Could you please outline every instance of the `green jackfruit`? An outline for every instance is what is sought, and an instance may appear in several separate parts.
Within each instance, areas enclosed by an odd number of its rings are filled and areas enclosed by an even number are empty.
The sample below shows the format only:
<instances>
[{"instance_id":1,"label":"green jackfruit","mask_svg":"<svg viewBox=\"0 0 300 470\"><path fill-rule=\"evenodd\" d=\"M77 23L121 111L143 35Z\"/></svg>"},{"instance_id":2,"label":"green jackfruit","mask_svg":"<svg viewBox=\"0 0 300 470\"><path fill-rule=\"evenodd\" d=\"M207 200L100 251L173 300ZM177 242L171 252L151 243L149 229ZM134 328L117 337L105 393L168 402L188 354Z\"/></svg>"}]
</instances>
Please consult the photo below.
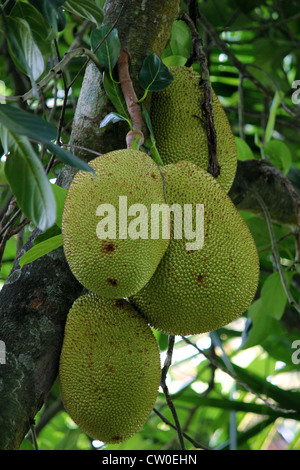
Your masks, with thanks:
<instances>
[{"instance_id":1,"label":"green jackfruit","mask_svg":"<svg viewBox=\"0 0 300 470\"><path fill-rule=\"evenodd\" d=\"M203 101L203 86L199 86L200 75L195 71L186 67L176 66L168 67L175 79L165 90L152 93L150 108L150 117L158 151L164 164L175 163L182 160L191 161L206 170L208 169L208 156L207 135L201 105ZM236 174L237 164L237 151L234 137L229 122L217 96L213 91L213 107L214 123L217 136L217 152L218 162L221 168L220 174L217 179L227 193L230 189Z\"/></svg>"},{"instance_id":2,"label":"green jackfruit","mask_svg":"<svg viewBox=\"0 0 300 470\"><path fill-rule=\"evenodd\" d=\"M218 329L234 320L247 310L253 299L258 285L259 269L259 258L253 238L247 226L226 192L211 175L191 162L184 161L161 167L165 178L166 197L171 211L171 242L155 273L147 285L130 300L145 317L151 326L169 334L181 335L198 334ZM184 237L187 226L182 222L182 237L175 232L175 218L171 209L174 203L180 206L185 217L186 204L194 208L192 229L197 234L196 204L203 204L204 214L204 229L198 224L202 231L204 243L201 249L186 249L186 243L191 243L190 238L196 239L196 235Z\"/></svg>"},{"instance_id":3,"label":"green jackfruit","mask_svg":"<svg viewBox=\"0 0 300 470\"><path fill-rule=\"evenodd\" d=\"M62 221L62 231L64 252L71 270L80 283L89 290L109 298L122 298L136 293L149 281L167 248L169 239L153 239L149 236L141 237L138 231L137 217L132 219L129 209L136 209L136 215L140 209L136 204L142 204L142 210L150 213L151 203L161 204L165 202L164 196L163 179L156 164L149 156L137 150L124 149L112 152L98 157L90 162L95 172L95 176L87 172L79 171L75 176L71 184L66 197Z\"/></svg>"},{"instance_id":4,"label":"green jackfruit","mask_svg":"<svg viewBox=\"0 0 300 470\"><path fill-rule=\"evenodd\" d=\"M108 443L117 443L128 439L139 431L148 419L157 397L160 380L160 356L157 342L152 331L143 317L139 315L129 303L122 299L117 300L101 298L95 294L90 293L77 298L68 314L59 367L60 386L62 399L66 410L77 425L92 438Z\"/></svg>"}]
</instances>

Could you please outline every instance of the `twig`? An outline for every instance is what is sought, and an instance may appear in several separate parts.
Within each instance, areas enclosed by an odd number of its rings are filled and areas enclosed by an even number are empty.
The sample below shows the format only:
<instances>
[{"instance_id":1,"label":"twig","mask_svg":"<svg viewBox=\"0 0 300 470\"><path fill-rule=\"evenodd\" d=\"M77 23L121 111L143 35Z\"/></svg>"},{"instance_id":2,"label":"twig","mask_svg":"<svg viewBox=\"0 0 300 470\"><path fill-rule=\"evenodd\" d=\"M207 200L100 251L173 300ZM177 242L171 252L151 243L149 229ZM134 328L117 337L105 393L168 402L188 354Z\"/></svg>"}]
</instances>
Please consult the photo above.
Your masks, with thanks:
<instances>
[{"instance_id":1,"label":"twig","mask_svg":"<svg viewBox=\"0 0 300 470\"><path fill-rule=\"evenodd\" d=\"M195 448L206 450L211 450L211 449L199 443L192 438L185 432L182 432L183 436L190 442L192 443ZM172 428L176 430L176 426L173 424L166 418L155 408L153 410L160 418L163 422Z\"/></svg>"},{"instance_id":2,"label":"twig","mask_svg":"<svg viewBox=\"0 0 300 470\"><path fill-rule=\"evenodd\" d=\"M169 368L172 362L172 356L174 345L175 340L175 336L169 335L167 354L163 368L162 368L160 384L165 396L168 405L173 417L179 440L181 450L185 450L185 447L181 428L177 414L176 410L170 396L168 388L166 384L166 379Z\"/></svg>"},{"instance_id":3,"label":"twig","mask_svg":"<svg viewBox=\"0 0 300 470\"><path fill-rule=\"evenodd\" d=\"M121 48L117 64L119 80L121 87L125 100L127 106L128 112L131 118L133 130L128 132L126 139L127 148L132 148L139 149L144 141L144 135L142 131L143 125L141 106L137 102L137 98L129 72L129 57L128 52Z\"/></svg>"},{"instance_id":4,"label":"twig","mask_svg":"<svg viewBox=\"0 0 300 470\"><path fill-rule=\"evenodd\" d=\"M111 33L112 31L116 26L121 16L123 10L126 4L127 0L124 0L124 1L116 18L113 24L106 34L102 40L97 46L94 50L93 52L95 55L95 53L98 49L101 46ZM83 65L77 73L70 84L70 87L72 87L74 83L77 79L78 77L81 73L83 69L87 66L90 61L90 57Z\"/></svg>"},{"instance_id":5,"label":"twig","mask_svg":"<svg viewBox=\"0 0 300 470\"><path fill-rule=\"evenodd\" d=\"M198 19L202 26L207 32L214 41L217 46L226 54L231 62L243 75L244 79L246 78L252 81L252 83L266 95L269 96L273 93L269 90L261 83L248 71L246 66L238 59L224 41L219 37L219 33L208 21L205 17L198 8Z\"/></svg>"},{"instance_id":6,"label":"twig","mask_svg":"<svg viewBox=\"0 0 300 470\"><path fill-rule=\"evenodd\" d=\"M63 70L67 65L74 57L84 55L88 56L90 60L92 60L101 72L103 71L103 67L96 56L93 52L86 48L78 48L66 53L59 63L51 69L49 73L36 85L38 91L50 82L49 81L53 78L58 74L62 73ZM0 100L11 102L17 102L19 101L24 102L33 97L33 88L27 92L25 94L11 97L5 96L0 95Z\"/></svg>"},{"instance_id":7,"label":"twig","mask_svg":"<svg viewBox=\"0 0 300 470\"><path fill-rule=\"evenodd\" d=\"M238 110L239 133L240 137L242 139L246 138L245 137L244 130L243 113L244 115L244 107L243 82L244 80L243 75L240 71L239 73L239 77L238 94L239 97Z\"/></svg>"},{"instance_id":8,"label":"twig","mask_svg":"<svg viewBox=\"0 0 300 470\"><path fill-rule=\"evenodd\" d=\"M285 409L278 407L264 398L249 387L249 385L242 381L232 372L228 368L224 367L216 360L212 356L201 349L188 338L182 336L182 338L187 344L191 345L197 349L197 351L210 361L214 366L227 374L231 377L244 388L249 392L258 398L263 401L264 404L274 410L279 411L283 413L296 413L297 411L293 409Z\"/></svg>"},{"instance_id":9,"label":"twig","mask_svg":"<svg viewBox=\"0 0 300 470\"><path fill-rule=\"evenodd\" d=\"M202 110L205 120L209 159L207 171L215 177L219 176L221 169L218 162L217 153L217 136L214 123L213 108L213 101L212 90L209 73L206 56L203 49L203 45L194 23L188 15L184 11L182 18L188 26L191 32L192 42L194 55L200 66L201 74L201 79L199 85L203 87L203 91L204 95L202 104Z\"/></svg>"},{"instance_id":10,"label":"twig","mask_svg":"<svg viewBox=\"0 0 300 470\"><path fill-rule=\"evenodd\" d=\"M285 278L283 269L281 264L280 259L278 248L276 242L275 236L273 230L271 219L266 205L262 197L254 190L254 195L258 201L261 206L263 210L268 228L271 241L271 244L276 264L278 271L280 275L281 282L287 297L288 301L292 307L294 307L297 312L300 313L300 307L295 300L290 292L286 282L286 278Z\"/></svg>"}]
</instances>

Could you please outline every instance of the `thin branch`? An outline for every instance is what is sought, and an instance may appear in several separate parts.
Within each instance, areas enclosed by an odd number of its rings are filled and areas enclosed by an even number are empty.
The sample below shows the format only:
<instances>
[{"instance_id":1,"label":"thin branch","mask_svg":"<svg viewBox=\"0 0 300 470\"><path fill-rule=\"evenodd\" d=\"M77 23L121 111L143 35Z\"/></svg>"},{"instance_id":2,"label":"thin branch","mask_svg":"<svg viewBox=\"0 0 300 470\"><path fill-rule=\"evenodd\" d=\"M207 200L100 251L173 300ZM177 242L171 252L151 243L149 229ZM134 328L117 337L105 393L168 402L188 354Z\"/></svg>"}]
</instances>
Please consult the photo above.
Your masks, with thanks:
<instances>
[{"instance_id":1,"label":"thin branch","mask_svg":"<svg viewBox=\"0 0 300 470\"><path fill-rule=\"evenodd\" d=\"M223 372L227 374L232 378L240 385L244 388L249 392L261 400L262 400L265 405L273 409L282 413L296 413L297 411L293 409L283 409L275 405L257 393L249 387L249 385L242 381L231 371L228 368L224 367L216 360L209 354L208 354L203 350L201 349L188 338L183 336L182 338L187 344L191 345L196 348L196 350L212 363L215 367L219 369Z\"/></svg>"},{"instance_id":2,"label":"thin branch","mask_svg":"<svg viewBox=\"0 0 300 470\"><path fill-rule=\"evenodd\" d=\"M217 46L226 54L233 65L242 73L244 78L251 80L254 85L266 95L270 96L271 92L261 83L247 69L246 65L243 64L235 55L232 51L223 40L219 37L219 33L208 21L205 17L200 11L199 8L198 15L198 19L203 28L204 28L214 41Z\"/></svg>"},{"instance_id":3,"label":"thin branch","mask_svg":"<svg viewBox=\"0 0 300 470\"><path fill-rule=\"evenodd\" d=\"M298 13L288 18L285 18L280 20L276 20L262 24L256 26L235 28L228 27L220 29L217 30L218 33L227 32L251 31L268 29L272 27L276 28L281 25L290 22L297 20L300 18L300 14ZM300 7L300 4L297 6Z\"/></svg>"},{"instance_id":4,"label":"thin branch","mask_svg":"<svg viewBox=\"0 0 300 470\"><path fill-rule=\"evenodd\" d=\"M244 103L243 84L244 78L242 73L240 71L239 73L239 77L238 94L239 98L238 107L238 114L239 130L239 134L241 139L245 139L244 126L243 118L244 114Z\"/></svg>"},{"instance_id":5,"label":"thin branch","mask_svg":"<svg viewBox=\"0 0 300 470\"><path fill-rule=\"evenodd\" d=\"M281 263L278 249L274 233L270 216L267 207L264 202L260 195L256 192L253 193L260 204L263 210L268 228L271 241L272 248L277 268L280 275L281 282L287 297L288 301L292 307L294 307L297 312L300 313L300 307L295 300L289 290Z\"/></svg>"},{"instance_id":6,"label":"thin branch","mask_svg":"<svg viewBox=\"0 0 300 470\"><path fill-rule=\"evenodd\" d=\"M212 450L196 441L192 438L185 432L182 432L183 436L190 442L191 442L194 447L199 449L206 450ZM176 430L176 426L173 424L166 418L155 408L153 410L160 418L163 422L172 428Z\"/></svg>"},{"instance_id":7,"label":"thin branch","mask_svg":"<svg viewBox=\"0 0 300 470\"><path fill-rule=\"evenodd\" d=\"M112 31L116 26L121 16L123 10L126 4L127 0L124 0L124 1L116 18L113 24L104 37L97 46L94 50L93 52L95 55L95 53L98 49L101 46L111 33ZM77 79L80 74L81 74L82 70L84 70L90 61L91 59L89 58L83 65L77 73L70 84L70 87L72 87L74 83Z\"/></svg>"},{"instance_id":8,"label":"thin branch","mask_svg":"<svg viewBox=\"0 0 300 470\"><path fill-rule=\"evenodd\" d=\"M175 407L170 396L168 388L166 384L166 379L169 368L172 362L172 357L175 339L175 336L169 335L167 355L161 374L161 379L160 384L165 396L168 405L173 417L179 440L181 450L185 450L185 448L182 431Z\"/></svg>"},{"instance_id":9,"label":"thin branch","mask_svg":"<svg viewBox=\"0 0 300 470\"><path fill-rule=\"evenodd\" d=\"M93 61L97 67L102 73L103 67L94 53L90 50L86 48L78 48L71 51L67 52L58 64L52 68L48 74L36 85L38 91L39 90L49 83L51 79L55 77L57 74L61 74L63 70L67 65L74 57L79 56L85 55L89 57L89 59ZM24 102L33 97L33 89L32 89L22 95L14 96L13 97L0 95L0 100L8 102Z\"/></svg>"},{"instance_id":10,"label":"thin branch","mask_svg":"<svg viewBox=\"0 0 300 470\"><path fill-rule=\"evenodd\" d=\"M206 126L207 139L209 159L207 171L215 177L219 177L221 169L218 162L217 153L217 136L214 123L212 90L206 56L203 47L203 45L195 25L191 18L184 12L182 18L188 26L191 33L194 55L199 64L201 72L201 80L199 85L203 87L204 96L201 104Z\"/></svg>"}]
</instances>

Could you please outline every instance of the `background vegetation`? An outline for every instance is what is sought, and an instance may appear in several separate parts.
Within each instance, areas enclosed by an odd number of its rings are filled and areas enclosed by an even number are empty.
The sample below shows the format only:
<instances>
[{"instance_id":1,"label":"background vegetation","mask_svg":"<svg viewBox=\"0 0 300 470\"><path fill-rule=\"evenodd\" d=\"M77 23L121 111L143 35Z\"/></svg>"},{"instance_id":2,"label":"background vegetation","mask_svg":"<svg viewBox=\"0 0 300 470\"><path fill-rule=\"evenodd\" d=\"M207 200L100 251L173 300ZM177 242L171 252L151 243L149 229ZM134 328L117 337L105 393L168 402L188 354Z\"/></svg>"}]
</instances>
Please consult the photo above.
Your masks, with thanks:
<instances>
[{"instance_id":1,"label":"background vegetation","mask_svg":"<svg viewBox=\"0 0 300 470\"><path fill-rule=\"evenodd\" d=\"M212 85L227 113L237 142L240 171L231 195L253 234L260 256L261 272L258 292L251 306L240 319L217 331L187 338L174 338L155 332L160 347L163 367L166 360L161 390L154 410L141 432L123 444L112 446L93 441L79 429L64 410L61 402L58 379L54 377L50 392L31 423L29 432L21 444L20 449L178 449L183 446L187 449L300 449L300 394L299 390L300 338L300 266L299 262L300 184L300 82L300 25L300 3L296 0L225 0L182 1L177 17L173 19L170 40L158 53L166 64L189 65L200 71L200 66L193 53L195 30L189 28L192 22L204 47ZM101 151L86 143L70 140L88 58L86 51L91 49L91 33L101 26L109 1L96 0L76 1L50 1L2 0L0 60L0 93L12 107L16 105L53 125L54 135L47 127L43 141L40 126L12 118L12 125L0 106L1 165L0 170L0 235L1 281L4 286L18 256L37 225L45 231L51 226L51 236L59 233L53 219L53 197L45 180L56 181L65 163L78 164L66 151L70 150L87 160ZM8 401L3 400L0 415L1 426L15 421L13 411L5 412ZM128 2L124 1L115 16L115 28L121 29ZM2 303L0 317L11 303L18 302L18 290ZM267 168L272 174L266 173L253 182L253 168ZM258 199L246 195L249 183L258 185ZM62 72L55 74L57 64L68 58ZM137 20L132 17L131 31L135 30ZM136 2L137 19L140 12L140 2ZM41 175L36 156L45 172ZM56 203L61 203L60 195L55 193ZM111 145L119 146L114 136ZM124 123L118 123L118 134ZM15 158L7 159L9 151ZM5 366L0 364L0 375Z\"/></svg>"}]
</instances>

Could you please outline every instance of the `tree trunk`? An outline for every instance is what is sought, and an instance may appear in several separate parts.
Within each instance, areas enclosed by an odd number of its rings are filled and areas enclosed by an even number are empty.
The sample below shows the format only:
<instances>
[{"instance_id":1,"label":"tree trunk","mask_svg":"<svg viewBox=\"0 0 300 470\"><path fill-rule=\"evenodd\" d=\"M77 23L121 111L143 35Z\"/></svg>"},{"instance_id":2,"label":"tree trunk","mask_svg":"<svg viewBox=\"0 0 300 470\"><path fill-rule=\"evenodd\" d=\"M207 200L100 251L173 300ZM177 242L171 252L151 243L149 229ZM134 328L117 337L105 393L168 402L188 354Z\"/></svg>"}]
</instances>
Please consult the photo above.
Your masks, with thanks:
<instances>
[{"instance_id":1,"label":"tree trunk","mask_svg":"<svg viewBox=\"0 0 300 470\"><path fill-rule=\"evenodd\" d=\"M82 287L70 272L61 248L20 269L17 261L0 294L0 338L6 345L6 363L0 365L0 449L18 449L36 414L40 409L57 376L59 359L66 317L72 303L82 292ZM119 11L123 8L117 27L123 48L127 50L131 59L131 75L138 96L140 92L136 79L137 72L140 68L143 60L149 53L156 52L159 56L167 44L172 24L178 13L179 0L146 0L142 1L107 0L105 7L105 15L104 24L113 25ZM274 221L293 226L297 225L298 201L299 196L289 181L272 166L257 161L239 162L236 179L230 192L230 196L238 208L253 211L259 215L263 213L252 191L257 191L264 199ZM90 62L86 70L74 119L70 143L102 153L115 149L126 147L125 137L128 129L122 124L116 124L103 130L99 130L99 124L105 115L113 109L103 89L101 76L97 68ZM58 179L59 186L68 187L75 172L74 169L65 166ZM77 155L86 160L94 158L89 152L76 150ZM31 248L36 231L24 247L24 252Z\"/></svg>"},{"instance_id":2,"label":"tree trunk","mask_svg":"<svg viewBox=\"0 0 300 470\"><path fill-rule=\"evenodd\" d=\"M57 376L59 359L66 317L73 302L82 292L82 286L75 280L68 267L61 248L20 269L17 261L0 294L0 339L4 342L6 351L6 364L0 364L0 448L5 450L18 449L36 414L40 409ZM179 12L179 0L164 2L160 0L131 1L117 0L106 1L104 24L113 25L124 2L124 7L117 25L122 48L126 48L131 58L131 70L133 82L144 58L155 51L159 56L166 45L170 35L171 27ZM74 120L71 143L104 153L113 149L126 147L126 128L115 125L100 132L99 124L104 116L112 110L102 86L102 79L98 70L93 64L89 64L86 70L81 92ZM75 170L65 166L58 180L59 186L68 187ZM81 158L90 159L92 154L76 152ZM32 245L34 234L23 249L27 251Z\"/></svg>"}]
</instances>

